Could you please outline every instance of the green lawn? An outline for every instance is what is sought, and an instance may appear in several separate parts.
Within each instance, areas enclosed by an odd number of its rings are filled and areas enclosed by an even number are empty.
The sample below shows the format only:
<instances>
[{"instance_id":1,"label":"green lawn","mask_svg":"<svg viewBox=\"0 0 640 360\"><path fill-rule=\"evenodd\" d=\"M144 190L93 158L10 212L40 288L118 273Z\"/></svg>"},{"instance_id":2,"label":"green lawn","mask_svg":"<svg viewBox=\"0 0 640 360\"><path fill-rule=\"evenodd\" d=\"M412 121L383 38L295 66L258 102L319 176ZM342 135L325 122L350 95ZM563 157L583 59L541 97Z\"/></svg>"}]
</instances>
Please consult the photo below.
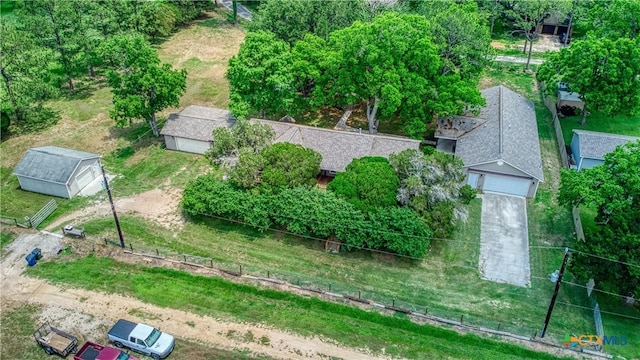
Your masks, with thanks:
<instances>
[{"instance_id":1,"label":"green lawn","mask_svg":"<svg viewBox=\"0 0 640 360\"><path fill-rule=\"evenodd\" d=\"M386 316L374 311L366 311L350 306L327 302L315 298L302 297L289 293L229 282L220 278L198 276L175 270L127 264L123 266L111 259L90 256L72 261L50 262L40 263L38 267L29 269L28 274L44 278L66 286L77 286L96 291L118 292L154 304L218 318L266 324L307 336L320 336L335 340L347 346L360 348L365 347L380 355L383 351L387 356L421 359L441 358L466 359L554 359L552 355L536 352L510 344L494 341L471 334L462 335L454 331L428 325L419 325L407 320L404 316Z\"/></svg>"}]
</instances>

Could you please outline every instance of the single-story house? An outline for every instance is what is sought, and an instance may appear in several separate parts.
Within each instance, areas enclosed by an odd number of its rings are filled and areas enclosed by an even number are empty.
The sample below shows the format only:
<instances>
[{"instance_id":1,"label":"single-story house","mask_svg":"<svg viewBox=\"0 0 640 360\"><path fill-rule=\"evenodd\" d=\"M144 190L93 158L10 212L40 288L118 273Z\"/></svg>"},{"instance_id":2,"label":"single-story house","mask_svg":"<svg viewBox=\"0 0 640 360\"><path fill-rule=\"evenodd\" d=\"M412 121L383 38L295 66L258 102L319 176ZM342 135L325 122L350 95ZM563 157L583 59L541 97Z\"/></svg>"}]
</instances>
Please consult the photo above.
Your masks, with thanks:
<instances>
[{"instance_id":1,"label":"single-story house","mask_svg":"<svg viewBox=\"0 0 640 360\"><path fill-rule=\"evenodd\" d=\"M321 170L323 175L333 176L338 172L344 171L346 167L353 159L368 156L382 156L387 157L391 154L407 149L419 149L420 141L402 137L380 134L373 135L357 132L350 132L306 126L288 122L282 122L258 119L251 119L250 121L264 123L272 127L276 135L274 142L290 142L316 151L322 155ZM190 106L177 113L170 116L161 132L164 137L167 149L192 152L202 154L210 147L214 140L212 136L213 129L220 127L230 128L236 122L227 110L196 106Z\"/></svg>"},{"instance_id":2,"label":"single-story house","mask_svg":"<svg viewBox=\"0 0 640 360\"><path fill-rule=\"evenodd\" d=\"M96 178L102 175L99 162L100 156L95 154L69 149L51 146L32 148L27 151L15 168L13 173L17 176L21 187L24 190L65 198L72 198Z\"/></svg>"},{"instance_id":3,"label":"single-story house","mask_svg":"<svg viewBox=\"0 0 640 360\"><path fill-rule=\"evenodd\" d=\"M623 145L630 142L634 142L640 140L640 138L628 136L606 133L581 130L574 129L570 147L572 152L572 156L577 170L585 168L591 168L604 163L604 155L615 150L617 146Z\"/></svg>"},{"instance_id":4,"label":"single-story house","mask_svg":"<svg viewBox=\"0 0 640 360\"><path fill-rule=\"evenodd\" d=\"M479 115L456 116L451 119L439 119L435 134L438 139L437 146L439 150L451 153L463 161L467 175L467 183L478 190L534 198L540 181L543 181L542 161L534 106L531 101L503 86L497 86L480 91L486 102L486 106L482 108Z\"/></svg>"}]
</instances>

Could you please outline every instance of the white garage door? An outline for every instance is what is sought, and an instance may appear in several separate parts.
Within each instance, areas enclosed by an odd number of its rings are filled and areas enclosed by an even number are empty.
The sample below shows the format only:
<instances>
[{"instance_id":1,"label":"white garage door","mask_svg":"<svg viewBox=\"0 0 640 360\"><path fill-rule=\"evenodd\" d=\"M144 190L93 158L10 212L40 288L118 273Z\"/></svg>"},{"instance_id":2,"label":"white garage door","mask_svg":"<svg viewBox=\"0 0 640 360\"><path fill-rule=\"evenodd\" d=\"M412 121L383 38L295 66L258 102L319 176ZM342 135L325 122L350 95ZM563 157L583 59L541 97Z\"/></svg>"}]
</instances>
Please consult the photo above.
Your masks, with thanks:
<instances>
[{"instance_id":1,"label":"white garage door","mask_svg":"<svg viewBox=\"0 0 640 360\"><path fill-rule=\"evenodd\" d=\"M467 184L472 187L475 188L477 187L477 183L479 178L479 175L481 174L470 172L469 171L468 176Z\"/></svg>"},{"instance_id":2,"label":"white garage door","mask_svg":"<svg viewBox=\"0 0 640 360\"><path fill-rule=\"evenodd\" d=\"M86 167L85 169L76 176L76 181L78 185L79 189L82 189L90 183L93 179L93 175L90 167Z\"/></svg>"},{"instance_id":3,"label":"white garage door","mask_svg":"<svg viewBox=\"0 0 640 360\"><path fill-rule=\"evenodd\" d=\"M483 191L487 191L527 197L532 180L528 179L494 174L485 174L484 177Z\"/></svg>"},{"instance_id":4,"label":"white garage door","mask_svg":"<svg viewBox=\"0 0 640 360\"><path fill-rule=\"evenodd\" d=\"M176 137L176 146L177 150L194 153L203 154L210 146L209 142L195 140Z\"/></svg>"}]
</instances>

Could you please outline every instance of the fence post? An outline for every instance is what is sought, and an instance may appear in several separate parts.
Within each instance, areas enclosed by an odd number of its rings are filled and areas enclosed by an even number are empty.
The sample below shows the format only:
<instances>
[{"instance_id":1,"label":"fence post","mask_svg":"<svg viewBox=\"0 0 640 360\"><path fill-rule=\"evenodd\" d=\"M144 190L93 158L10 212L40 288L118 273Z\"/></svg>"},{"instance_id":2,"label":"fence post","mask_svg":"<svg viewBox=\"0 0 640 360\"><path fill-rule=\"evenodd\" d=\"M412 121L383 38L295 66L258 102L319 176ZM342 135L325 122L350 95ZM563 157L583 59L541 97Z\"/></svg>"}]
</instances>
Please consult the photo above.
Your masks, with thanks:
<instances>
[{"instance_id":1,"label":"fence post","mask_svg":"<svg viewBox=\"0 0 640 360\"><path fill-rule=\"evenodd\" d=\"M329 283L328 289L330 292L332 287L331 283Z\"/></svg>"},{"instance_id":2,"label":"fence post","mask_svg":"<svg viewBox=\"0 0 640 360\"><path fill-rule=\"evenodd\" d=\"M463 319L464 315L461 315L460 322L462 325L463 323Z\"/></svg>"},{"instance_id":3,"label":"fence post","mask_svg":"<svg viewBox=\"0 0 640 360\"><path fill-rule=\"evenodd\" d=\"M129 243L131 252L133 252L133 250L132 243Z\"/></svg>"},{"instance_id":4,"label":"fence post","mask_svg":"<svg viewBox=\"0 0 640 360\"><path fill-rule=\"evenodd\" d=\"M186 261L186 255L183 254L183 259L185 263Z\"/></svg>"},{"instance_id":5,"label":"fence post","mask_svg":"<svg viewBox=\"0 0 640 360\"><path fill-rule=\"evenodd\" d=\"M211 258L210 261L210 267L213 268L213 262Z\"/></svg>"},{"instance_id":6,"label":"fence post","mask_svg":"<svg viewBox=\"0 0 640 360\"><path fill-rule=\"evenodd\" d=\"M270 273L271 272L267 271L267 278L270 278Z\"/></svg>"},{"instance_id":7,"label":"fence post","mask_svg":"<svg viewBox=\"0 0 640 360\"><path fill-rule=\"evenodd\" d=\"M240 275L242 275L242 265L240 265Z\"/></svg>"},{"instance_id":8,"label":"fence post","mask_svg":"<svg viewBox=\"0 0 640 360\"><path fill-rule=\"evenodd\" d=\"M156 253L158 257L159 255L159 251L156 247Z\"/></svg>"},{"instance_id":9,"label":"fence post","mask_svg":"<svg viewBox=\"0 0 640 360\"><path fill-rule=\"evenodd\" d=\"M358 299L361 299L361 292L359 289L358 294Z\"/></svg>"},{"instance_id":10,"label":"fence post","mask_svg":"<svg viewBox=\"0 0 640 360\"><path fill-rule=\"evenodd\" d=\"M501 323L499 323L497 329L497 331L500 331Z\"/></svg>"},{"instance_id":11,"label":"fence post","mask_svg":"<svg viewBox=\"0 0 640 360\"><path fill-rule=\"evenodd\" d=\"M425 307L425 315L428 315L428 307Z\"/></svg>"},{"instance_id":12,"label":"fence post","mask_svg":"<svg viewBox=\"0 0 640 360\"><path fill-rule=\"evenodd\" d=\"M392 307L395 307L395 299L392 299Z\"/></svg>"}]
</instances>

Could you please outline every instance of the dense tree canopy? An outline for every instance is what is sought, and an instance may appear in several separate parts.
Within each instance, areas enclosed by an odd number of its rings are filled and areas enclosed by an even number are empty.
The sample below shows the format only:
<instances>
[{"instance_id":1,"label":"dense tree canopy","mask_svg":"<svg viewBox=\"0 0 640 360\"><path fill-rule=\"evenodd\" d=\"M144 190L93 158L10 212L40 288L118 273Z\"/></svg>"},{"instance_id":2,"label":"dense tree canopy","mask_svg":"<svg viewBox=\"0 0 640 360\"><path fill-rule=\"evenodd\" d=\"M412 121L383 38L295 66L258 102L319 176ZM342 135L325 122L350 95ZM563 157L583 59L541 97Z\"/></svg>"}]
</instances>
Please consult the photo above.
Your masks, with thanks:
<instances>
[{"instance_id":1,"label":"dense tree canopy","mask_svg":"<svg viewBox=\"0 0 640 360\"><path fill-rule=\"evenodd\" d=\"M360 210L364 212L371 212L375 211L380 207L391 207L397 204L396 196L399 185L399 181L398 177L386 158L382 157L365 157L358 159L354 159L346 168L344 172L338 173L334 179L328 185L327 189L334 192L340 197L344 198Z\"/></svg>"},{"instance_id":2,"label":"dense tree canopy","mask_svg":"<svg viewBox=\"0 0 640 360\"><path fill-rule=\"evenodd\" d=\"M433 40L439 50L439 54L443 61L442 73L459 72L463 78L474 77L478 76L489 63L491 51L489 29L486 18L479 9L477 3L472 1L463 2L443 1L432 1L428 0L418 1L411 0L407 2L409 11L424 16L432 24Z\"/></svg>"},{"instance_id":3,"label":"dense tree canopy","mask_svg":"<svg viewBox=\"0 0 640 360\"><path fill-rule=\"evenodd\" d=\"M256 111L260 112L262 117L266 118L267 114L286 112L292 107L295 91L293 87L293 76L291 68L292 60L289 46L283 41L278 39L271 33L262 31L248 33L237 55L231 58L229 62L229 67L226 75L230 85L230 99L229 108L234 116L246 118L249 114Z\"/></svg>"},{"instance_id":4,"label":"dense tree canopy","mask_svg":"<svg viewBox=\"0 0 640 360\"><path fill-rule=\"evenodd\" d=\"M576 20L577 25L585 32L591 32L598 37L604 37L615 40L621 37L632 39L637 39L640 35L640 0L611 0L607 1L599 1L579 2L579 5L585 7L585 11L580 12L583 15Z\"/></svg>"},{"instance_id":5,"label":"dense tree canopy","mask_svg":"<svg viewBox=\"0 0 640 360\"><path fill-rule=\"evenodd\" d=\"M459 73L442 74L443 63L432 37L433 32L432 25L422 16L387 13L374 18L371 23L356 22L350 27L336 31L331 34L325 61L321 64L325 70L314 88L314 97L327 105L347 106L365 103L370 133L376 133L380 119L389 119L398 112L405 123L405 129L410 136L419 137L425 132L425 122L430 122L434 116L448 116L458 114L470 107L482 105L483 100L475 86L475 82L462 80Z\"/></svg>"},{"instance_id":6,"label":"dense tree canopy","mask_svg":"<svg viewBox=\"0 0 640 360\"><path fill-rule=\"evenodd\" d=\"M302 39L308 34L312 34L326 40L333 31L350 26L355 20L364 20L366 16L366 0L334 1L309 1L287 0L270 0L262 3L258 11L248 25L249 31L267 31L273 33L277 38L286 42L292 47L297 41Z\"/></svg>"},{"instance_id":7,"label":"dense tree canopy","mask_svg":"<svg viewBox=\"0 0 640 360\"><path fill-rule=\"evenodd\" d=\"M286 142L279 142L264 149L261 155L264 160L264 168L262 169L261 178L262 185L272 189L281 188L293 188L301 186L312 186L316 184L317 180L316 178L320 172L320 164L323 157L314 150L303 147L299 145Z\"/></svg>"},{"instance_id":8,"label":"dense tree canopy","mask_svg":"<svg viewBox=\"0 0 640 360\"><path fill-rule=\"evenodd\" d=\"M596 38L592 36L586 39L573 41L570 47L561 49L559 52L551 54L545 63L540 66L538 73L538 79L546 83L549 91L554 91L556 82L560 81L568 83L572 91L579 93L585 104L585 109L597 110L609 115L615 114L636 115L640 114L640 48L635 41L627 38L619 38L614 41L606 38ZM583 123L586 119L587 111L583 115Z\"/></svg>"},{"instance_id":9,"label":"dense tree canopy","mask_svg":"<svg viewBox=\"0 0 640 360\"><path fill-rule=\"evenodd\" d=\"M578 250L601 258L575 253L572 263L573 273L583 280L594 278L599 285L606 290L640 298L640 171L640 140L618 148L605 156L604 164L590 169L584 169L578 172L565 170L561 173L562 185L559 196L560 203L572 206L582 204L597 208L597 214L595 219L596 227L586 233L586 241L575 241L573 246ZM607 261L602 258L611 259L618 262ZM630 263L631 267L619 262Z\"/></svg>"},{"instance_id":10,"label":"dense tree canopy","mask_svg":"<svg viewBox=\"0 0 640 360\"><path fill-rule=\"evenodd\" d=\"M0 88L0 102L2 112L5 116L6 121L13 121L13 125L20 126L37 123L40 118L37 113L40 104L56 93L56 89L49 81L49 74L47 65L52 54L50 50L37 45L30 34L17 28L14 24L2 21L1 25L0 50L0 73L1 77Z\"/></svg>"}]
</instances>

